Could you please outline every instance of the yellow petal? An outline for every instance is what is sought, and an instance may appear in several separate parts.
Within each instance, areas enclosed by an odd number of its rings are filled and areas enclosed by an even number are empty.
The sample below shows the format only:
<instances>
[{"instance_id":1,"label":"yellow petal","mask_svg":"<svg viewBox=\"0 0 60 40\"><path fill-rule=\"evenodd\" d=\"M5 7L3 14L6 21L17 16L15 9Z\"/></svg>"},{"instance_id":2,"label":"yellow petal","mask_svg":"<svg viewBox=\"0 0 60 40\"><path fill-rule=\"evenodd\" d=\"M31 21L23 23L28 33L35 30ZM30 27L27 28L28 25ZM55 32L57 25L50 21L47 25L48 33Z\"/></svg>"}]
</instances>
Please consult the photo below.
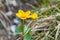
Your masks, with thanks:
<instances>
[{"instance_id":1,"label":"yellow petal","mask_svg":"<svg viewBox=\"0 0 60 40\"><path fill-rule=\"evenodd\" d=\"M20 18L23 19L27 19L27 17L25 13L23 14L22 14Z\"/></svg>"},{"instance_id":2,"label":"yellow petal","mask_svg":"<svg viewBox=\"0 0 60 40\"><path fill-rule=\"evenodd\" d=\"M38 18L38 15L35 13L34 12L31 16L32 19L34 19Z\"/></svg>"},{"instance_id":3,"label":"yellow petal","mask_svg":"<svg viewBox=\"0 0 60 40\"><path fill-rule=\"evenodd\" d=\"M31 15L30 15L26 18L31 18Z\"/></svg>"},{"instance_id":4,"label":"yellow petal","mask_svg":"<svg viewBox=\"0 0 60 40\"><path fill-rule=\"evenodd\" d=\"M26 16L29 16L31 12L29 11L27 11L25 12Z\"/></svg>"},{"instance_id":5,"label":"yellow petal","mask_svg":"<svg viewBox=\"0 0 60 40\"><path fill-rule=\"evenodd\" d=\"M25 20L27 18L22 18L20 19Z\"/></svg>"},{"instance_id":6,"label":"yellow petal","mask_svg":"<svg viewBox=\"0 0 60 40\"><path fill-rule=\"evenodd\" d=\"M18 10L18 13L22 13L21 14L25 12L22 10Z\"/></svg>"},{"instance_id":7,"label":"yellow petal","mask_svg":"<svg viewBox=\"0 0 60 40\"><path fill-rule=\"evenodd\" d=\"M17 12L16 15L17 17L21 17L20 16Z\"/></svg>"}]
</instances>

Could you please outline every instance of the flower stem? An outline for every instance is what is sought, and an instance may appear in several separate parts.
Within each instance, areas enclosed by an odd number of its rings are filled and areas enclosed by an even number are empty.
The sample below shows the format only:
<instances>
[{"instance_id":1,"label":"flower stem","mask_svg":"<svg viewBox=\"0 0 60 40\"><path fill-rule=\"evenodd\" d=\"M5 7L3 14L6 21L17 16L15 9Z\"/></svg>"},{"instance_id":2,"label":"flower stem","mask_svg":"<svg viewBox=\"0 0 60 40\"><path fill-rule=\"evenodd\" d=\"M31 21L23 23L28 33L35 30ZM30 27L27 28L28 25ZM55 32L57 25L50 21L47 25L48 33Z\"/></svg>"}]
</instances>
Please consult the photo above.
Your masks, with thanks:
<instances>
[{"instance_id":1,"label":"flower stem","mask_svg":"<svg viewBox=\"0 0 60 40\"><path fill-rule=\"evenodd\" d=\"M23 40L24 36L24 20L22 20L23 31L22 32L22 40Z\"/></svg>"}]
</instances>

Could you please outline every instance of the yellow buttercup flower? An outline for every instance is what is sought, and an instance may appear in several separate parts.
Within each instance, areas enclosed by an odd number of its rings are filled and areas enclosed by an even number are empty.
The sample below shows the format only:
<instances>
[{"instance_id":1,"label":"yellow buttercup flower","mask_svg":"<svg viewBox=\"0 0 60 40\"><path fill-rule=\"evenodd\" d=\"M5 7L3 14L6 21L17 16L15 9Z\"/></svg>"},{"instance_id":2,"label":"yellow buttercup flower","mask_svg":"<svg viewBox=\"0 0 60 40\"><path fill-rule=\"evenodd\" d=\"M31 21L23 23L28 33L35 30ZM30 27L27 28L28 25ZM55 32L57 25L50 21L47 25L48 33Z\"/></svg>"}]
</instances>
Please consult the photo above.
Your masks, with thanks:
<instances>
[{"instance_id":1,"label":"yellow buttercup flower","mask_svg":"<svg viewBox=\"0 0 60 40\"><path fill-rule=\"evenodd\" d=\"M16 16L22 19L23 20L27 19L28 17L29 19L30 11L23 12L25 11L21 10L18 10L18 13L16 13Z\"/></svg>"},{"instance_id":2,"label":"yellow buttercup flower","mask_svg":"<svg viewBox=\"0 0 60 40\"><path fill-rule=\"evenodd\" d=\"M39 16L35 13L34 12L31 16L32 19L37 19L38 17Z\"/></svg>"}]
</instances>

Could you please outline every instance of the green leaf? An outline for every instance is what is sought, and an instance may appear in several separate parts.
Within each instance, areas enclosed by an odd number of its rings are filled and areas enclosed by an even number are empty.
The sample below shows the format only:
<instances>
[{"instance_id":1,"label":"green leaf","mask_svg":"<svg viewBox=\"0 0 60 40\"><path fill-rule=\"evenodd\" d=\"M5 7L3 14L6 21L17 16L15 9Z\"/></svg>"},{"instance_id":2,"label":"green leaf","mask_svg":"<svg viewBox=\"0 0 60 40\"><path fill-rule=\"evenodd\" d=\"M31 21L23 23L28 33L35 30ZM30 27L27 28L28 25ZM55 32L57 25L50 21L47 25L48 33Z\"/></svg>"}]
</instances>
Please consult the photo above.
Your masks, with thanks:
<instances>
[{"instance_id":1,"label":"green leaf","mask_svg":"<svg viewBox=\"0 0 60 40\"><path fill-rule=\"evenodd\" d=\"M24 30L24 25L20 25L22 26L18 26L15 30L16 34L21 34Z\"/></svg>"},{"instance_id":2,"label":"green leaf","mask_svg":"<svg viewBox=\"0 0 60 40\"><path fill-rule=\"evenodd\" d=\"M31 38L31 33L30 35L31 31L31 28L28 28L25 35L23 40L30 40Z\"/></svg>"},{"instance_id":3,"label":"green leaf","mask_svg":"<svg viewBox=\"0 0 60 40\"><path fill-rule=\"evenodd\" d=\"M25 26L24 29L24 33L26 33L26 32L28 29L29 28Z\"/></svg>"},{"instance_id":4,"label":"green leaf","mask_svg":"<svg viewBox=\"0 0 60 40\"><path fill-rule=\"evenodd\" d=\"M28 28L26 32L26 34L31 32L31 28Z\"/></svg>"},{"instance_id":5,"label":"green leaf","mask_svg":"<svg viewBox=\"0 0 60 40\"><path fill-rule=\"evenodd\" d=\"M22 40L31 40L31 35L32 34L28 33L24 36L24 39Z\"/></svg>"},{"instance_id":6,"label":"green leaf","mask_svg":"<svg viewBox=\"0 0 60 40\"><path fill-rule=\"evenodd\" d=\"M59 15L55 17L57 18L56 19L60 21L60 15Z\"/></svg>"}]
</instances>

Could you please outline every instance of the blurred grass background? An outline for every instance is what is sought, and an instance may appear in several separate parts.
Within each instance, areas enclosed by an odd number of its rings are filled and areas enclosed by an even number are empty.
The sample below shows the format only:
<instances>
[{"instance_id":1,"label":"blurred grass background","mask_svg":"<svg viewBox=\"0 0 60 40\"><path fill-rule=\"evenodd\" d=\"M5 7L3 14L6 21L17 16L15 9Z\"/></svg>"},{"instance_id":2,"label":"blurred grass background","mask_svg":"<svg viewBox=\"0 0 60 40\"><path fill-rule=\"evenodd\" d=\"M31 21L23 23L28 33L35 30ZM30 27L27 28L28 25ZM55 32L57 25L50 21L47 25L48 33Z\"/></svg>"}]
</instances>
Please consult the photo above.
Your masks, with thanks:
<instances>
[{"instance_id":1,"label":"blurred grass background","mask_svg":"<svg viewBox=\"0 0 60 40\"><path fill-rule=\"evenodd\" d=\"M18 40L20 36L21 35L15 35L14 31L10 28L13 28L14 30L19 23L20 23L19 20L15 15L18 10L21 9L25 11L30 10L33 12L37 13L39 16L40 17L36 20L34 22L32 26L33 28L32 32L32 36L31 40L60 40L60 0L0 0L0 32L1 30L0 35L0 40ZM27 20L26 23L26 25L30 23L31 22L28 22L32 20Z\"/></svg>"}]
</instances>

